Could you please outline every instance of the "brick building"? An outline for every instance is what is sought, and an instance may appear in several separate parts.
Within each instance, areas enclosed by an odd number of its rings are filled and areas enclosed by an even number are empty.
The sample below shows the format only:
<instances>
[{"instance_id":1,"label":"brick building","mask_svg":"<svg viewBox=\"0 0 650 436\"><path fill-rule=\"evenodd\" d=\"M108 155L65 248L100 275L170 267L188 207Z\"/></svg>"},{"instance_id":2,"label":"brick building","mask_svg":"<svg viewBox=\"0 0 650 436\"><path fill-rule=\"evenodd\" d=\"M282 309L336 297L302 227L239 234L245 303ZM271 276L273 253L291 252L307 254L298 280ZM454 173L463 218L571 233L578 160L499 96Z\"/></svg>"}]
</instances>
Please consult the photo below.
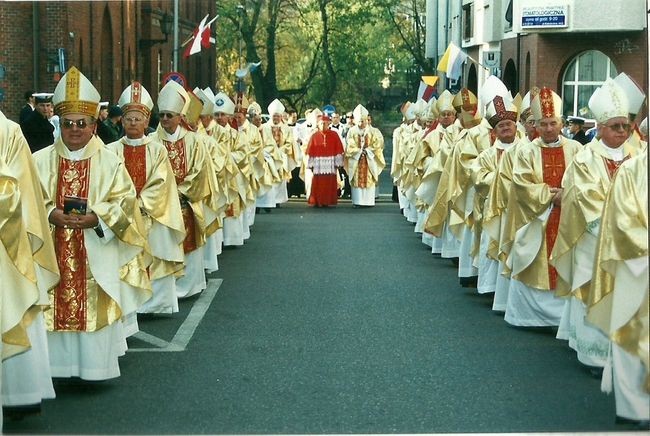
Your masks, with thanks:
<instances>
[{"instance_id":1,"label":"brick building","mask_svg":"<svg viewBox=\"0 0 650 436\"><path fill-rule=\"evenodd\" d=\"M119 1L40 1L0 2L0 72L0 88L2 96L0 108L9 118L17 120L19 110L24 104L23 95L26 90L32 89L38 92L52 92L63 73L60 69L76 66L87 76L100 92L103 100L116 102L122 90L133 80L140 80L155 100L164 74L172 70L173 47L173 31L167 36L163 34L161 24L165 21L173 22L174 0L123 0ZM185 75L191 88L198 86L213 86L215 82L215 52L211 50L183 59L181 46L178 59L178 70ZM185 42L202 18L208 13L213 17L215 13L215 2L207 0L179 1L179 44Z\"/></svg>"},{"instance_id":2,"label":"brick building","mask_svg":"<svg viewBox=\"0 0 650 436\"><path fill-rule=\"evenodd\" d=\"M557 91L564 101L564 115L579 115L590 118L586 108L590 95L608 78L626 71L644 90L648 90L648 42L646 2L623 0L561 0L553 2L542 0L427 0L427 24L433 25L434 31L427 31L427 56L439 60L449 43L454 42L473 59L465 64L461 80L455 84L447 84L450 88L465 86L476 92L489 74L498 75L510 90L524 94L533 86L547 86ZM642 115L648 112L645 106Z\"/></svg>"}]
</instances>

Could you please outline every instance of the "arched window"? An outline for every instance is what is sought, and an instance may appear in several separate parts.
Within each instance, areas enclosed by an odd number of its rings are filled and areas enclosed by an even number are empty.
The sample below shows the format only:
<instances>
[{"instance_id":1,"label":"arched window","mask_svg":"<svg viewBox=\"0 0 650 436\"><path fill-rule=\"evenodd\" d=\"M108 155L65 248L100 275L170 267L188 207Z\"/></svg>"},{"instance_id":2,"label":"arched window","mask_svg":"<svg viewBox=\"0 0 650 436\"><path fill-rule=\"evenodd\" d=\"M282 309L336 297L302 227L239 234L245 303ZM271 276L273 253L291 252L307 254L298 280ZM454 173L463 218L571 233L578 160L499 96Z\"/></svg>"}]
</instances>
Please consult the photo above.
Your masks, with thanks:
<instances>
[{"instance_id":1,"label":"arched window","mask_svg":"<svg viewBox=\"0 0 650 436\"><path fill-rule=\"evenodd\" d=\"M594 50L590 50L579 54L570 62L565 71L563 78L563 86L564 116L579 115L584 116L589 113L584 110L588 108L588 102L595 89L603 84L608 77L615 77L617 73L616 67L612 62L604 53Z\"/></svg>"}]
</instances>

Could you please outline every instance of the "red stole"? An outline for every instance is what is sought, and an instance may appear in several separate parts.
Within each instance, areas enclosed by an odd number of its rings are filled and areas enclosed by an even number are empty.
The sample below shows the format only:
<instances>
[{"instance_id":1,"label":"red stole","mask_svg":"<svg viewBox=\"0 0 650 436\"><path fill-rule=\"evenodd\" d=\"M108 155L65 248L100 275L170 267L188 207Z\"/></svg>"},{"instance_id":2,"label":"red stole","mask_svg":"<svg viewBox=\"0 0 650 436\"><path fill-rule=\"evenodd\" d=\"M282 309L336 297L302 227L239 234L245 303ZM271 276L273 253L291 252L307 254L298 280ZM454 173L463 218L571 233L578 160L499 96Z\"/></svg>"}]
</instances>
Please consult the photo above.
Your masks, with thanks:
<instances>
[{"instance_id":1,"label":"red stole","mask_svg":"<svg viewBox=\"0 0 650 436\"><path fill-rule=\"evenodd\" d=\"M185 154L185 147L184 138L174 142L163 140L163 143L167 150L172 169L178 186L183 182L187 174ZM194 213L191 207L187 201L181 201L181 208L184 225L186 232L186 236L183 242L184 253L186 254L197 249Z\"/></svg>"},{"instance_id":2,"label":"red stole","mask_svg":"<svg viewBox=\"0 0 650 436\"><path fill-rule=\"evenodd\" d=\"M367 156L364 150L361 154L358 165L357 172L357 184L359 188L367 188L368 174L368 165ZM369 138L367 134L362 137L361 135L358 139L358 144L360 149L364 145L368 148L369 142ZM364 144L361 143L363 137Z\"/></svg>"},{"instance_id":3,"label":"red stole","mask_svg":"<svg viewBox=\"0 0 650 436\"><path fill-rule=\"evenodd\" d=\"M618 169L622 163L629 159L630 155L624 157L621 161L617 161L607 158L603 157L603 158L608 175L610 180L612 180Z\"/></svg>"},{"instance_id":4,"label":"red stole","mask_svg":"<svg viewBox=\"0 0 650 436\"><path fill-rule=\"evenodd\" d=\"M541 147L542 157L543 180L549 187L560 188L562 179L565 169L565 165L563 147ZM549 257L554 246L558 233L561 209L553 204L547 223L546 230L546 241L547 257ZM555 289L557 282L557 272L553 266L549 265L549 283L550 289Z\"/></svg>"},{"instance_id":5,"label":"red stole","mask_svg":"<svg viewBox=\"0 0 650 436\"><path fill-rule=\"evenodd\" d=\"M54 320L54 331L85 331L87 314L87 257L83 229L68 229L56 226L54 233L56 254L61 280L55 289L53 298ZM59 162L58 177L56 197L56 208L63 210L65 196L72 196L87 199L88 195L90 176L90 159L78 161L73 161L60 157Z\"/></svg>"},{"instance_id":6,"label":"red stole","mask_svg":"<svg viewBox=\"0 0 650 436\"><path fill-rule=\"evenodd\" d=\"M139 197L141 191L145 184L147 179L146 152L146 145L135 146L131 146L127 144L123 144L123 150L125 166L135 186L137 196Z\"/></svg>"}]
</instances>

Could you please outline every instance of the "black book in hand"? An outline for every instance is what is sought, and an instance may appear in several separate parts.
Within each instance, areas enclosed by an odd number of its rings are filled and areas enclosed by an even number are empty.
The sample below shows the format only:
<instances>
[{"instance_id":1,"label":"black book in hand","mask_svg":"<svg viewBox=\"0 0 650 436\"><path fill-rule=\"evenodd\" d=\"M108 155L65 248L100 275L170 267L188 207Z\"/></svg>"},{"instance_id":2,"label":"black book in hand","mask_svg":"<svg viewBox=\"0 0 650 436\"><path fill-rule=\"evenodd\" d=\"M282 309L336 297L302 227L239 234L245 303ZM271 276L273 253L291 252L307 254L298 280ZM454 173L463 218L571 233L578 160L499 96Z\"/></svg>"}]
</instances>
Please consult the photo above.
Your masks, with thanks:
<instances>
[{"instance_id":1,"label":"black book in hand","mask_svg":"<svg viewBox=\"0 0 650 436\"><path fill-rule=\"evenodd\" d=\"M63 209L64 214L72 214L85 215L87 208L87 199L78 197L70 196L65 196L64 199L64 211Z\"/></svg>"}]
</instances>

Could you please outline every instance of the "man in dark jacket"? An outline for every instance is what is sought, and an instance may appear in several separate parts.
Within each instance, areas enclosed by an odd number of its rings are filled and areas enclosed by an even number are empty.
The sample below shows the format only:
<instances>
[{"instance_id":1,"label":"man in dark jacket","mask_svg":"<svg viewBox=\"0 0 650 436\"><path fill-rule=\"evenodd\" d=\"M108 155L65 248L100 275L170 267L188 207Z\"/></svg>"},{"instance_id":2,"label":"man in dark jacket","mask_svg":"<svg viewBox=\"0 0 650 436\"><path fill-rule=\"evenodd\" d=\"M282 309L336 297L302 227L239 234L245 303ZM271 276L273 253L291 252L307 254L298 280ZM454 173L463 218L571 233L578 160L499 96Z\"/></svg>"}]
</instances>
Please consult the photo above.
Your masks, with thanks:
<instances>
[{"instance_id":1,"label":"man in dark jacket","mask_svg":"<svg viewBox=\"0 0 650 436\"><path fill-rule=\"evenodd\" d=\"M24 122L32 113L35 107L35 102L34 91L30 90L25 92L24 96L26 103L21 109L19 116L19 124Z\"/></svg>"},{"instance_id":2,"label":"man in dark jacket","mask_svg":"<svg viewBox=\"0 0 650 436\"><path fill-rule=\"evenodd\" d=\"M108 110L108 117L102 122L98 122L97 127L97 134L104 143L107 144L117 141L124 135L123 129L121 124L122 112L121 108L118 106L110 106Z\"/></svg>"},{"instance_id":3,"label":"man in dark jacket","mask_svg":"<svg viewBox=\"0 0 650 436\"><path fill-rule=\"evenodd\" d=\"M572 139L584 145L590 141L583 130L584 122L585 124L585 119L581 117L573 116L568 116L567 120L569 124L569 130L572 135Z\"/></svg>"},{"instance_id":4,"label":"man in dark jacket","mask_svg":"<svg viewBox=\"0 0 650 436\"><path fill-rule=\"evenodd\" d=\"M52 105L52 98L53 94L49 93L37 93L32 95L35 97L35 110L20 124L23 134L29 145L31 152L33 153L54 143L54 126L48 121L48 115L51 111Z\"/></svg>"}]
</instances>

